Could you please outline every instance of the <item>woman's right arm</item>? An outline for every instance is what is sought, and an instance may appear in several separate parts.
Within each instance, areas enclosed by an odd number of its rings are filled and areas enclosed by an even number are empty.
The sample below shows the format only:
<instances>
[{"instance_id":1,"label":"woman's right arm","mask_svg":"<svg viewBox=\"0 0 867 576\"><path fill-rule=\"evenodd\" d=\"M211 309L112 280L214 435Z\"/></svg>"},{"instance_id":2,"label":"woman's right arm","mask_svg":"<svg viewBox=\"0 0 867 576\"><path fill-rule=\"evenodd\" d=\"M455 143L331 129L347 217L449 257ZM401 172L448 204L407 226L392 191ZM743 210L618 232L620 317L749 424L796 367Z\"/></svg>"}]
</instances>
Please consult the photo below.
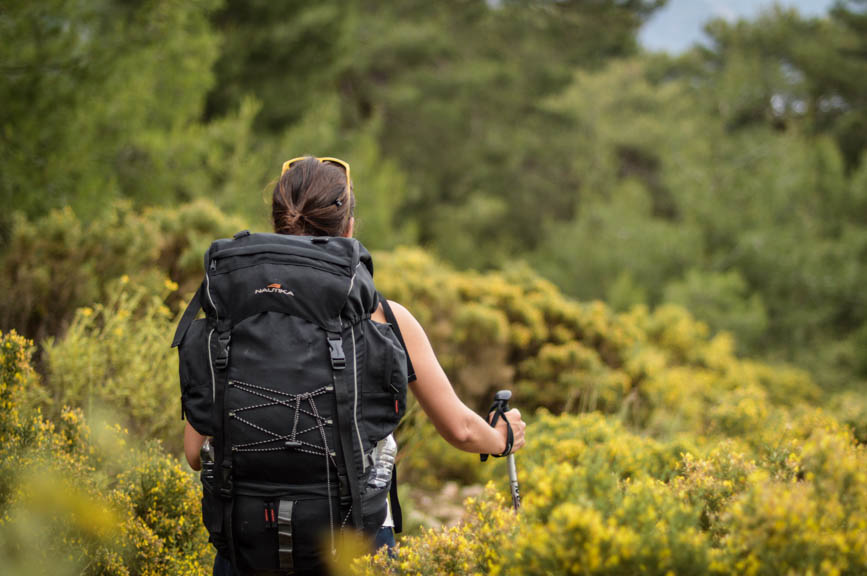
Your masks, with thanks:
<instances>
[{"instance_id":1,"label":"woman's right arm","mask_svg":"<svg viewBox=\"0 0 867 576\"><path fill-rule=\"evenodd\" d=\"M466 452L500 454L506 449L506 424L501 420L494 428L459 399L437 359L424 329L406 308L396 303L389 301L402 334L417 378L410 386L417 400L440 434L452 445ZM514 408L506 413L514 435L513 452L523 447L525 425L518 410Z\"/></svg>"},{"instance_id":2,"label":"woman's right arm","mask_svg":"<svg viewBox=\"0 0 867 576\"><path fill-rule=\"evenodd\" d=\"M198 471L201 469L201 448L206 437L200 434L190 425L188 420L185 425L184 436L184 453L189 464L193 470Z\"/></svg>"}]
</instances>

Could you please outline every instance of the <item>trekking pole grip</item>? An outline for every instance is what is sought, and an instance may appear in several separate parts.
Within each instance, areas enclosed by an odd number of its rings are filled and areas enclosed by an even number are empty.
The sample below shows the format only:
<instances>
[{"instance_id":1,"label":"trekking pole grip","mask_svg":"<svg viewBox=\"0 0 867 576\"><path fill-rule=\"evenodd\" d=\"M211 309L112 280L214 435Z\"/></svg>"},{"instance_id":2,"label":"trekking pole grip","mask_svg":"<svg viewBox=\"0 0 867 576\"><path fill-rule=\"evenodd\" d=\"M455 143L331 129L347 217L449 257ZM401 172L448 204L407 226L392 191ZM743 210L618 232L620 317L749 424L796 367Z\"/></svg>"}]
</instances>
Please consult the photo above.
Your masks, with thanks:
<instances>
[{"instance_id":1,"label":"trekking pole grip","mask_svg":"<svg viewBox=\"0 0 867 576\"><path fill-rule=\"evenodd\" d=\"M512 435L511 427L505 414L509 409L509 401L513 395L510 390L501 390L496 393L492 404L488 414L494 413L494 417L491 421L491 425L495 426L498 419L502 417L506 424L507 430L507 441L506 450L507 464L510 483L510 488L514 510L518 511L521 503L517 473L515 462L514 454L511 453L512 443L510 439ZM486 461L488 454L481 454L481 462Z\"/></svg>"}]
</instances>

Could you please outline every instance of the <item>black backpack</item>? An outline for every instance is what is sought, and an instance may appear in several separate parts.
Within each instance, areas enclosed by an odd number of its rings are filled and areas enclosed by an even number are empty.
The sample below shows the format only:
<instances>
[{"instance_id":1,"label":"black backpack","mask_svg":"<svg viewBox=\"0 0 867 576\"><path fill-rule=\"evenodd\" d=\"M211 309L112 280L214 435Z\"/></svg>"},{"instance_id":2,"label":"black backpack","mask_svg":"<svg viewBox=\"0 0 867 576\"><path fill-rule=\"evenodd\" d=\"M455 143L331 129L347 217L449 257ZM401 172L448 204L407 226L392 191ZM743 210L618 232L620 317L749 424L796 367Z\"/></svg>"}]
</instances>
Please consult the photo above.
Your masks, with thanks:
<instances>
[{"instance_id":1,"label":"black backpack","mask_svg":"<svg viewBox=\"0 0 867 576\"><path fill-rule=\"evenodd\" d=\"M371 454L377 443L393 432L405 410L408 376L406 352L390 310L385 309L391 323L383 324L369 319L380 300L373 283L370 253L355 239L243 233L213 242L205 256L205 278L179 323L172 345L178 347L183 415L200 434L213 437L212 463L203 458L203 519L211 541L241 574L320 573L325 570L324 554L333 553L344 528L353 528L374 536L386 516L389 486L372 488L367 480L374 469ZM399 526L399 509L391 502ZM206 317L195 319L201 307Z\"/></svg>"}]
</instances>

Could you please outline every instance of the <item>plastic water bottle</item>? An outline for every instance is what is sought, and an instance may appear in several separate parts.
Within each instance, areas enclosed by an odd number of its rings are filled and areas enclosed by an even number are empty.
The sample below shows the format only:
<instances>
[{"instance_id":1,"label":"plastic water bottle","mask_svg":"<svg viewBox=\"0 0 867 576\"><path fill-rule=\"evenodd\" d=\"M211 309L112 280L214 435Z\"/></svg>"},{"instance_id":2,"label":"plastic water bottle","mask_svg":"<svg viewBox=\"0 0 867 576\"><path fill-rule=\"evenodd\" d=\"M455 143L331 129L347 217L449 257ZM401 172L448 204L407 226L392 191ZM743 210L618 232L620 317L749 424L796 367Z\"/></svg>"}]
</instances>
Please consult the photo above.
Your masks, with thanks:
<instances>
[{"instance_id":1,"label":"plastic water bottle","mask_svg":"<svg viewBox=\"0 0 867 576\"><path fill-rule=\"evenodd\" d=\"M372 489L383 489L390 483L396 453L397 451L397 445L393 435L389 434L387 437L379 441L373 451L374 463L374 468L370 473L368 483L368 487Z\"/></svg>"},{"instance_id":2,"label":"plastic water bottle","mask_svg":"<svg viewBox=\"0 0 867 576\"><path fill-rule=\"evenodd\" d=\"M213 481L215 477L215 461L214 448L209 437L204 440L204 441L200 450L200 454L203 478L208 481Z\"/></svg>"}]
</instances>

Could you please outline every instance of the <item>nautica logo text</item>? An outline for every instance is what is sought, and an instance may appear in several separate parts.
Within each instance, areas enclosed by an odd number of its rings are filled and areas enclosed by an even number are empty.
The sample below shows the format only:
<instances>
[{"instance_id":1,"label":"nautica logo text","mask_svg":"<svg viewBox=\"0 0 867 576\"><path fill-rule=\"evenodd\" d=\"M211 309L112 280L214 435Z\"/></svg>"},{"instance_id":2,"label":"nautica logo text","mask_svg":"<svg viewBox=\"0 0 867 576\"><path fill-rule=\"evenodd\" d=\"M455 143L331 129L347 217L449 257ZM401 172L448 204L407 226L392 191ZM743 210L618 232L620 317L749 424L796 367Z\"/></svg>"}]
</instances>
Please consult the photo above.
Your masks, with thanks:
<instances>
[{"instance_id":1,"label":"nautica logo text","mask_svg":"<svg viewBox=\"0 0 867 576\"><path fill-rule=\"evenodd\" d=\"M266 287L255 290L254 294L271 293L276 293L285 295L290 296L294 296L294 293L290 290L283 289L281 284L277 283L272 283Z\"/></svg>"}]
</instances>

